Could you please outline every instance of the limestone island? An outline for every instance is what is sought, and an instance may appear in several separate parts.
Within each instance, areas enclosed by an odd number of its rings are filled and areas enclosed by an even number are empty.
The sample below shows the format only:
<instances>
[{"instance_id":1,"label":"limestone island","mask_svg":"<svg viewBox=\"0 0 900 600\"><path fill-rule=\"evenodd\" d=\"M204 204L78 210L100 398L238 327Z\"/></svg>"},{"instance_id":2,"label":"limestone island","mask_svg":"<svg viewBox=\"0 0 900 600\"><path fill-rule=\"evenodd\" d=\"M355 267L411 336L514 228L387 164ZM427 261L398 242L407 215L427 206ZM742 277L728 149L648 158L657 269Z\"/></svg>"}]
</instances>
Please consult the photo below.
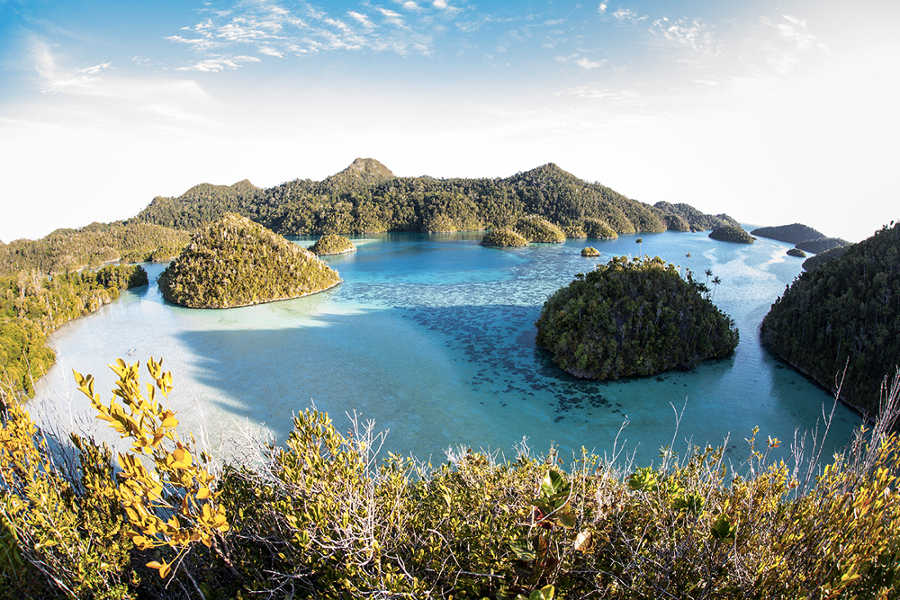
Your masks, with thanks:
<instances>
[{"instance_id":1,"label":"limestone island","mask_svg":"<svg viewBox=\"0 0 900 600\"><path fill-rule=\"evenodd\" d=\"M566 238L565 233L556 225L544 218L536 215L528 215L520 218L516 225L516 229L528 242L543 243L560 243L565 242Z\"/></svg>"},{"instance_id":2,"label":"limestone island","mask_svg":"<svg viewBox=\"0 0 900 600\"><path fill-rule=\"evenodd\" d=\"M741 227L732 225L726 225L715 229L710 233L708 237L715 240L736 243L743 243L750 244L754 243L756 238L752 236Z\"/></svg>"},{"instance_id":3,"label":"limestone island","mask_svg":"<svg viewBox=\"0 0 900 600\"><path fill-rule=\"evenodd\" d=\"M600 253L597 249L589 246L581 250L581 256L586 257L599 257Z\"/></svg>"},{"instance_id":4,"label":"limestone island","mask_svg":"<svg viewBox=\"0 0 900 600\"><path fill-rule=\"evenodd\" d=\"M786 254L793 257L804 258L808 255L801 249L797 248L791 248L787 250Z\"/></svg>"},{"instance_id":5,"label":"limestone island","mask_svg":"<svg viewBox=\"0 0 900 600\"><path fill-rule=\"evenodd\" d=\"M357 250L356 246L346 237L331 233L324 235L313 244L309 249L313 253L319 256L330 255L335 255L353 252Z\"/></svg>"},{"instance_id":6,"label":"limestone island","mask_svg":"<svg viewBox=\"0 0 900 600\"><path fill-rule=\"evenodd\" d=\"M334 287L342 281L337 273L312 253L244 217L229 212L223 218L200 229L181 253L158 278L160 291L166 300L189 308L232 308L301 297Z\"/></svg>"},{"instance_id":7,"label":"limestone island","mask_svg":"<svg viewBox=\"0 0 900 600\"><path fill-rule=\"evenodd\" d=\"M537 323L537 344L553 352L555 362L564 370L575 377L604 380L628 376L648 376L674 369L687 370L707 359L724 357L732 353L739 342L739 333L732 320L711 302L708 287L689 276L684 280L675 265L667 264L659 257L651 259L633 259L617 256L588 274L578 274L573 282L554 293L546 302Z\"/></svg>"},{"instance_id":8,"label":"limestone island","mask_svg":"<svg viewBox=\"0 0 900 600\"><path fill-rule=\"evenodd\" d=\"M483 238L481 244L486 246L509 247L520 247L528 245L528 240L516 231L510 228L500 228L489 231Z\"/></svg>"}]
</instances>

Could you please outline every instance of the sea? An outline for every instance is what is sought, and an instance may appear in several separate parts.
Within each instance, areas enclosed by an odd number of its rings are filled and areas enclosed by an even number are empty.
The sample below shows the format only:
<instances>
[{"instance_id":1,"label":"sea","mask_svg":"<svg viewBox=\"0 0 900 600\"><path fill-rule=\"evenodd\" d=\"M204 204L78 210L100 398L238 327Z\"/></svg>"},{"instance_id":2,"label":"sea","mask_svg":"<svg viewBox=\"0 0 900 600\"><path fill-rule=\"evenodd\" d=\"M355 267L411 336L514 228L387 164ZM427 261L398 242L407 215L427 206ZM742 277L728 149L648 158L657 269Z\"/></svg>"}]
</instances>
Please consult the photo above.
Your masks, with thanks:
<instances>
[{"instance_id":1,"label":"sea","mask_svg":"<svg viewBox=\"0 0 900 600\"><path fill-rule=\"evenodd\" d=\"M114 440L116 435L97 419L74 383L73 370L96 377L96 390L108 401L116 378L107 365L119 359L144 365L151 356L173 374L174 388L166 401L176 411L183 437L191 434L220 461L233 460L262 441L279 445L293 429L293 417L310 408L328 413L342 434L368 427L379 434L381 456L390 452L436 465L469 450L491 453L498 460L512 460L526 448L535 456L553 452L566 463L584 450L629 466L659 464L663 447L683 457L695 447L724 447L727 459L737 465L747 460L756 427L756 449L766 450L769 438L781 440L770 459L789 459L795 442L804 439L808 457L813 438L822 445L824 459L844 448L861 422L861 415L834 401L832 394L775 356L762 345L758 327L774 301L802 271L802 260L785 254L791 245L760 237L753 245L714 241L703 232L621 235L617 240L571 239L561 244L532 244L523 248L482 247L480 231L442 234L386 233L352 237L357 252L324 258L344 279L338 287L309 297L234 309L204 310L179 307L162 299L155 280L166 264L144 264L151 284L128 292L95 313L68 323L50 337L58 362L39 383L30 410L44 427ZM706 282L708 269L722 282L711 290L712 301L736 322L741 340L733 356L706 362L689 371L607 381L579 380L558 369L549 352L535 345L535 323L548 296L612 256L658 256ZM580 256L586 245L600 250L599 259ZM316 238L288 238L301 245L310 246Z\"/></svg>"}]
</instances>

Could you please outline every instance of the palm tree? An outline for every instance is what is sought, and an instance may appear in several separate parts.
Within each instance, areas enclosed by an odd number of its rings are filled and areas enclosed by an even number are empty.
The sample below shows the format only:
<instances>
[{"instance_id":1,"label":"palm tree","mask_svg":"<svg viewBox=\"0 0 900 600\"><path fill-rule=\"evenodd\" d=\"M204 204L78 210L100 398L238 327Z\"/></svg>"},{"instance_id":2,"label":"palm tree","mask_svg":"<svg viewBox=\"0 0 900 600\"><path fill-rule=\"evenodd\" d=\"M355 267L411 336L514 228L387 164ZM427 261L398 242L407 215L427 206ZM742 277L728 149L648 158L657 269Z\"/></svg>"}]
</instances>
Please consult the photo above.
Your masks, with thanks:
<instances>
[{"instance_id":1,"label":"palm tree","mask_svg":"<svg viewBox=\"0 0 900 600\"><path fill-rule=\"evenodd\" d=\"M721 279L717 276L716 276L712 279L711 283L715 286L717 287L721 283ZM713 293L713 300L714 298L715 292L715 288L714 286Z\"/></svg>"},{"instance_id":2,"label":"palm tree","mask_svg":"<svg viewBox=\"0 0 900 600\"><path fill-rule=\"evenodd\" d=\"M642 250L642 238L637 238L636 241L637 244L639 244L639 248L640 254L639 259L642 259L643 255Z\"/></svg>"},{"instance_id":3,"label":"palm tree","mask_svg":"<svg viewBox=\"0 0 900 600\"><path fill-rule=\"evenodd\" d=\"M686 277L689 270L689 261L691 257L691 253L689 252L685 255L687 259L686 264Z\"/></svg>"}]
</instances>

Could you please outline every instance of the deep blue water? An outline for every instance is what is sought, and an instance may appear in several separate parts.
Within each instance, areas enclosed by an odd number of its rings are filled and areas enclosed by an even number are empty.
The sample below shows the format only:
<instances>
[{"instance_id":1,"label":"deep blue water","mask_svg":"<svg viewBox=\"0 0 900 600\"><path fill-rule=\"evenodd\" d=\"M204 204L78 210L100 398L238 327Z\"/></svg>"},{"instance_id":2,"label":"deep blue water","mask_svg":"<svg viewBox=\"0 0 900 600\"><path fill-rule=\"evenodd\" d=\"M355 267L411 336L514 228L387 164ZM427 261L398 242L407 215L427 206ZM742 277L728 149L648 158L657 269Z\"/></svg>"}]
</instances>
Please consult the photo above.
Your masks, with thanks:
<instances>
[{"instance_id":1,"label":"deep blue water","mask_svg":"<svg viewBox=\"0 0 900 600\"><path fill-rule=\"evenodd\" d=\"M37 406L50 413L42 418L70 425L91 422L86 402L75 393L70 369L98 376L97 391L111 390L115 376L104 366L120 357L130 362L163 356L176 381L171 401L185 428L202 432L214 450L228 456L240 442L239 430L266 431L281 441L291 429L291 416L312 405L328 412L343 431L350 427L344 412L356 411L389 432L384 449L440 462L449 446L499 450L509 456L523 436L538 453L556 444L564 457L584 447L599 453L610 452L623 421L629 421L619 440L644 465L657 457L659 448L675 440L675 449L683 452L687 443L720 445L730 435L729 453L736 461L744 458L753 426L759 426L761 439L771 436L790 443L796 430L811 430L833 404L832 396L770 354L760 344L757 327L773 301L801 271L801 260L784 255L789 245L761 238L753 246L711 241L705 233L669 233L641 234L642 248L631 234L612 241L571 240L559 245L534 244L518 250L480 247L481 234L379 234L357 239L358 252L327 258L345 281L335 289L311 297L239 309L199 310L177 307L163 301L154 282L163 265L145 265L153 282L95 313L66 325L51 337L60 361L40 385ZM706 268L723 281L714 291L714 302L735 320L742 339L733 357L703 364L692 371L605 382L576 380L556 368L549 354L534 345L535 323L546 296L612 255L635 254L639 251L691 269L702 282ZM831 448L843 447L860 417L840 405L830 434ZM601 259L582 258L579 251L589 244L601 250ZM676 410L683 413L676 437Z\"/></svg>"}]
</instances>

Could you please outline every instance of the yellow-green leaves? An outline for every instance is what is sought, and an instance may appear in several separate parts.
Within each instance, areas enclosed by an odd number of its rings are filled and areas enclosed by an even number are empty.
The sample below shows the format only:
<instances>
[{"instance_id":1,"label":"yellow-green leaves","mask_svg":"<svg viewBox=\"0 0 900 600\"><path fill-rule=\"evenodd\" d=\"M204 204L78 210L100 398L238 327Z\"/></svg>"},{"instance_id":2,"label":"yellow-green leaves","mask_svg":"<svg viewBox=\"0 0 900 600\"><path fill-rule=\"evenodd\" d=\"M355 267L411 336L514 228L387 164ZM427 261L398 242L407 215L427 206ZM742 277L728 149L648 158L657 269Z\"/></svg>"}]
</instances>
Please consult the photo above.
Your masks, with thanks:
<instances>
[{"instance_id":1,"label":"yellow-green leaves","mask_svg":"<svg viewBox=\"0 0 900 600\"><path fill-rule=\"evenodd\" d=\"M147 397L141 395L137 363L129 365L119 358L111 368L119 378L109 404L104 404L93 390L93 377L74 373L81 392L88 396L100 419L105 421L122 437L132 439L132 451L117 455L121 470L115 494L123 508L133 529L127 534L141 551L166 545L182 553L194 542L200 542L209 547L215 535L228 531L230 526L223 505L218 504L210 487L215 478L201 465L194 461L193 440L181 440L175 428L179 424L174 411L161 405L156 394L157 389L166 399L172 389L172 374L162 370L162 358L157 362L151 356L147 366L155 385L147 385ZM147 565L158 570L160 577L166 577L171 571L171 564L153 561Z\"/></svg>"}]
</instances>

